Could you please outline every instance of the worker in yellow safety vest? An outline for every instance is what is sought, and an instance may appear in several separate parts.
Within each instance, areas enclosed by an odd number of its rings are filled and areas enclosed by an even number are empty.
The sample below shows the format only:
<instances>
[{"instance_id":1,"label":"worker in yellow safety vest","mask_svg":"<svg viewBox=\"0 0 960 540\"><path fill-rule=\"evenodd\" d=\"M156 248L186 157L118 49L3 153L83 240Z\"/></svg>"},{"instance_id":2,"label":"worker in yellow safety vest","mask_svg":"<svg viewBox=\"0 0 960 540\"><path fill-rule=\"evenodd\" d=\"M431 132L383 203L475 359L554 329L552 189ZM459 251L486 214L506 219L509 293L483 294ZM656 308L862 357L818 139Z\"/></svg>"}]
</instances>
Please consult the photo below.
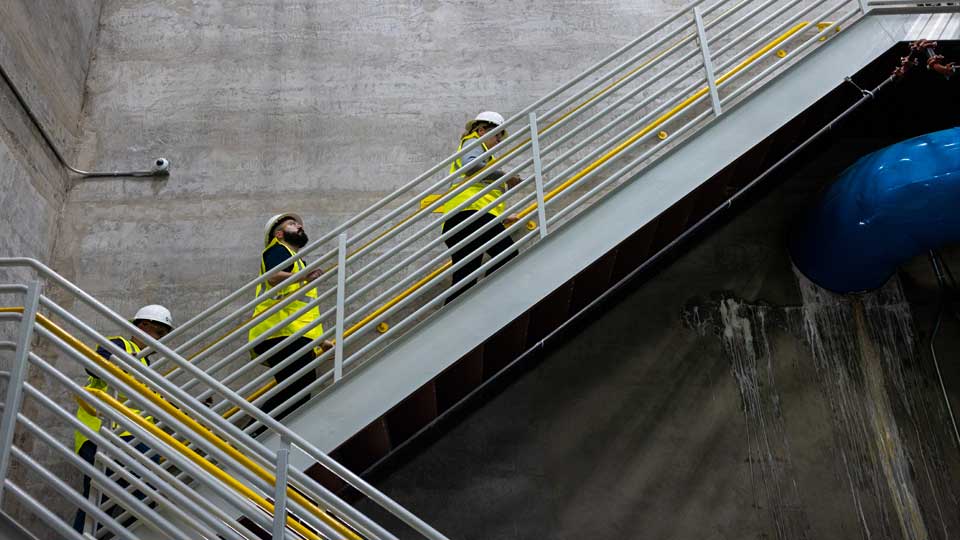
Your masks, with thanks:
<instances>
[{"instance_id":1,"label":"worker in yellow safety vest","mask_svg":"<svg viewBox=\"0 0 960 540\"><path fill-rule=\"evenodd\" d=\"M452 250L451 258L454 265L461 261L517 221L515 213L500 220L505 207L504 201L497 202L505 192L515 186L519 179L514 177L505 180L500 170L490 171L483 179L472 180L495 162L496 158L492 154L481 160L479 156L494 148L506 135L506 131L500 127L505 122L501 114L491 111L484 111L468 122L459 143L458 152L467 145L492 131L497 131L493 137L470 150L451 164L450 174L461 171L459 178L452 184L451 191L468 181L469 186L444 204L441 208L446 215L442 231L446 233L461 223L480 213L473 221L445 239L446 246ZM453 272L452 280L454 287L482 265L482 252ZM513 241L508 234L484 250L491 258L513 247ZM445 303L449 303L476 283L475 277L446 298ZM487 271L485 275L492 273L518 254L515 250ZM463 204L494 182L499 185L469 204ZM465 243L466 238L493 221L497 222L475 238Z\"/></svg>"},{"instance_id":2,"label":"worker in yellow safety vest","mask_svg":"<svg viewBox=\"0 0 960 540\"><path fill-rule=\"evenodd\" d=\"M278 290L275 286L294 274L301 274L307 263L296 253L309 242L301 217L294 213L282 213L268 219L264 228L264 246L260 260L260 276L282 264L284 268L257 285L255 297L260 300L254 311L254 318L287 297L295 293L322 275L322 271L317 269L303 275L297 280ZM303 373L297 374L317 358L317 347L322 352L334 346L329 340L314 343L323 333L323 326L319 322L298 338L293 340L267 357L263 363L272 368L308 345L314 344L291 363L277 372L274 377L278 384L296 375L296 380L265 401L261 409L269 413L316 380L317 376L315 367L308 369ZM250 329L247 337L251 343L267 334L267 338L253 346L253 352L257 358L277 346L289 336L317 321L319 317L319 306L314 306L298 316L293 316L309 302L317 298L317 291L312 287L298 299L293 301ZM310 399L308 393L275 416L279 420Z\"/></svg>"},{"instance_id":3,"label":"worker in yellow safety vest","mask_svg":"<svg viewBox=\"0 0 960 540\"><path fill-rule=\"evenodd\" d=\"M173 320L170 311L162 305L148 305L139 309L132 320L133 324L145 333L158 340L164 337L172 330ZM100 431L103 421L91 405L94 401L83 396L78 399L80 406L76 414L80 421L94 431ZM79 431L75 431L74 438L75 450L82 459L94 465L98 446ZM128 355L137 356L146 345L136 334L128 339L118 336L107 338L115 345L125 350ZM86 387L112 393L108 384L94 373L87 370L88 378ZM83 534L86 513L80 508L75 516L74 529ZM85 499L89 496L91 479L84 474L82 490ZM113 354L106 348L98 346L97 353L109 362ZM128 431L124 430L118 435L128 442L135 437ZM149 449L144 443L138 442L135 447L145 454ZM125 402L127 397L119 392L115 397L119 402ZM148 357L142 357L139 361L149 368L150 363ZM129 484L122 479L117 481L121 488ZM145 496L139 491L134 494L141 499ZM156 422L151 416L145 416L148 421ZM140 413L131 407L132 412ZM119 427L114 423L113 428ZM112 474L108 469L107 474Z\"/></svg>"}]
</instances>

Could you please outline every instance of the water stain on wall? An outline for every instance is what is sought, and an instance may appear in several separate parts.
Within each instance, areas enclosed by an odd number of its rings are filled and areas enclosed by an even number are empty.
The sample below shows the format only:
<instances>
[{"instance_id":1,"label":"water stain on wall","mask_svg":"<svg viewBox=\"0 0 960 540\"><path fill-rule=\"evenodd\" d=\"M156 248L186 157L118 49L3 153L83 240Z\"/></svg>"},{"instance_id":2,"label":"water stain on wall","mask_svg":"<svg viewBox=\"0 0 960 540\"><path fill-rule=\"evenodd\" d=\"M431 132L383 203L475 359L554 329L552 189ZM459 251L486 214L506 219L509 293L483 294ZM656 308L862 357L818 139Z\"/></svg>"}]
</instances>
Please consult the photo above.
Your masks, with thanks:
<instances>
[{"instance_id":1,"label":"water stain on wall","mask_svg":"<svg viewBox=\"0 0 960 540\"><path fill-rule=\"evenodd\" d=\"M896 277L881 289L867 294L840 296L821 289L797 273L802 306L781 306L745 301L726 291L706 301L692 299L681 313L685 324L707 338L720 338L741 397L744 420L748 435L745 443L756 507L765 510L778 539L813 538L819 516L811 513L809 501L818 494L804 492L812 483L799 481L806 473L792 456L803 430L790 428L783 388L800 384L814 386L827 410L830 437L823 455L846 492L844 511L856 516L860 537L872 539L907 539L950 538L960 527L956 510L958 501L946 461L957 459L957 450L951 442L947 411L937 391L932 372L919 351L910 306ZM802 342L802 352L792 370L775 369L783 360L775 344L784 337ZM796 374L801 380L777 380L784 371Z\"/></svg>"}]
</instances>

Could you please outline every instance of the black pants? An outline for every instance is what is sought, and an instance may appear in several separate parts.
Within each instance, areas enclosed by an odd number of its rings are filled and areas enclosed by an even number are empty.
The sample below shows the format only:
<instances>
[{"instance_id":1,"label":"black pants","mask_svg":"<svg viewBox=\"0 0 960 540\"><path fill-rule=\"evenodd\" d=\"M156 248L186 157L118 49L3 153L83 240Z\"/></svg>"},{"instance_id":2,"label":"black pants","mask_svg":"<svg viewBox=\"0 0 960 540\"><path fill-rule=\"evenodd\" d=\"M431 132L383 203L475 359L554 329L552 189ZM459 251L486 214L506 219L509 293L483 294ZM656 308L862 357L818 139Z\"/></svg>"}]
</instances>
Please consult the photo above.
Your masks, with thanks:
<instances>
[{"instance_id":1,"label":"black pants","mask_svg":"<svg viewBox=\"0 0 960 540\"><path fill-rule=\"evenodd\" d=\"M81 446L78 451L78 455L83 459L94 466L97 450L97 445L90 440L86 440ZM82 534L86 517L84 509L78 509L74 521L74 528L77 532ZM90 493L91 485L91 479L88 475L83 475L82 494L84 498L88 498ZM139 442L134 447L142 453L147 453L150 449L146 444ZM130 484L127 480L120 478L116 482L120 488L124 489ZM112 517L118 516L121 510L116 506L106 513ZM137 489L133 494L138 500L143 500L146 496ZM126 435L121 437L125 441L130 441L135 438L131 435ZM105 472L108 476L113 474L112 469L106 468ZM110 499L104 495L100 503L101 504L105 503ZM158 455L152 458L154 462L159 463L160 456ZM124 523L124 526L130 525L133 521L132 519Z\"/></svg>"},{"instance_id":2,"label":"black pants","mask_svg":"<svg viewBox=\"0 0 960 540\"><path fill-rule=\"evenodd\" d=\"M449 249L458 248L452 254L453 265L466 258L469 254L505 230L502 224L493 226L468 243L458 246L461 241L491 221L499 221L500 217L485 213L474 221L444 241ZM482 265L482 253L476 256L453 273L452 278L453 284L457 284ZM513 247L513 239L508 235L488 247L486 252L491 258ZM444 233L478 212L474 210L459 211L452 217L444 222L443 227ZM492 274L511 259L518 255L518 251L514 250L509 255L486 271L485 276ZM450 302L475 284L477 280L474 278L457 291L452 294L445 300L445 304Z\"/></svg>"},{"instance_id":3,"label":"black pants","mask_svg":"<svg viewBox=\"0 0 960 540\"><path fill-rule=\"evenodd\" d=\"M269 413L295 394L315 381L317 377L315 369L310 369L287 387L278 392L264 403L262 407L263 411ZM275 379L278 384L293 376L297 371L311 362L316 358L315 349L311 348L289 365L275 374ZM294 354L300 349L312 341L305 337L300 337L266 360L268 366L273 367ZM254 350L258 355L262 355L286 338L270 338L255 346ZM277 414L274 418L280 420L308 401L310 396L306 395Z\"/></svg>"}]
</instances>

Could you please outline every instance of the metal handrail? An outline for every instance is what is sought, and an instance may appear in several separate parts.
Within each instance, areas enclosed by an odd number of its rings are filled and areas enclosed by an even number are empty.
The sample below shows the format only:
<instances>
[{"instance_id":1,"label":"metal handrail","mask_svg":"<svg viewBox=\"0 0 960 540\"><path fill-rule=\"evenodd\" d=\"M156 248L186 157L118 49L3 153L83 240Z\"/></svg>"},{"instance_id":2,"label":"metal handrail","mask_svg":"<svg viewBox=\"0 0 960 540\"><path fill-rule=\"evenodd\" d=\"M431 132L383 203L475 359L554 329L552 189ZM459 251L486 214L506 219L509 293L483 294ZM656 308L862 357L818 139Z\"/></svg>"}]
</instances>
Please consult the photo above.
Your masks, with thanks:
<instances>
[{"instance_id":1,"label":"metal handrail","mask_svg":"<svg viewBox=\"0 0 960 540\"><path fill-rule=\"evenodd\" d=\"M180 356L163 343L154 339L39 261L29 258L0 258L0 267L29 267L45 279L57 285L69 294L130 334L151 345L160 353L166 355L188 372L239 404L246 413L279 434L311 458L423 536L432 540L445 540L445 536L385 495L302 437L252 405ZM276 462L276 453L254 439L250 439L239 429L194 400L191 396L153 370L136 361L123 350L104 338L87 325L47 298L41 296L41 305L66 320L85 334L93 337L125 364L126 371L135 374L140 380L147 381L166 396L177 399L179 403L195 403L192 411L229 438L268 463ZM308 488L315 494L329 494L323 501L341 516L350 518L354 526L373 537L392 538L384 529L329 492L300 470L289 469L291 479Z\"/></svg>"},{"instance_id":2,"label":"metal handrail","mask_svg":"<svg viewBox=\"0 0 960 540\"><path fill-rule=\"evenodd\" d=\"M245 455L209 430L195 421L144 384L113 363L108 361L43 315L38 313L35 319L42 327L64 342L66 346L81 354L121 383L125 391L131 390L215 446L234 461L269 484L275 484L276 477L255 463ZM198 454L104 392L86 387L85 390L113 408L158 439L185 455L202 469L233 489L240 492L271 513L273 505L215 466ZM361 540L359 536L336 519L319 510L295 489L288 487L287 494L336 532L353 540ZM312 538L316 537L292 518L287 519L293 529ZM1 307L0 313L22 313L25 309L21 307Z\"/></svg>"},{"instance_id":3,"label":"metal handrail","mask_svg":"<svg viewBox=\"0 0 960 540\"><path fill-rule=\"evenodd\" d=\"M290 439L303 451L325 466L342 479L372 499L379 502L384 508L429 538L444 538L417 518L370 486L295 434L284 427L280 430L281 435ZM376 538L394 539L395 537L342 501L300 471L292 470L288 472L294 480L310 488L313 494L318 494L320 498L342 517L349 517L352 521L352 525ZM254 440L242 438L242 433L234 426L222 423L222 419L201 406L194 409L195 413L204 417L218 427L225 427L234 444L239 443L243 445L263 461L272 463L277 458L273 452ZM138 371L139 375L157 385L165 392L173 393L178 399L188 396L160 376L130 357L127 368ZM88 335L104 342L103 346L109 348L114 355L127 356L124 351L95 332L81 321L75 319L71 322ZM47 299L41 304L62 316L69 318L69 314ZM169 422L170 418L162 418L166 411L160 411L161 420ZM175 429L182 432L184 427L174 424ZM264 414L258 410L255 410L255 417ZM221 388L231 396L229 389ZM118 381L107 380L112 385ZM215 452L216 447L206 449ZM243 474L246 469L239 469ZM260 480L255 477L251 480Z\"/></svg>"},{"instance_id":4,"label":"metal handrail","mask_svg":"<svg viewBox=\"0 0 960 540\"><path fill-rule=\"evenodd\" d=\"M819 37L825 34L829 29L834 27L832 25L828 25L825 29L818 33L815 37L819 39ZM806 47L814 43L814 39L811 39L803 46ZM849 16L844 17L842 21L848 20L851 15L847 15ZM630 166L626 167L627 168L632 167L637 162L633 162ZM292 401L297 398L294 397L289 400ZM591 194L597 190L592 190L590 194ZM582 197L587 199L587 196ZM492 262L488 264L494 264ZM702 116L698 118L702 118Z\"/></svg>"},{"instance_id":5,"label":"metal handrail","mask_svg":"<svg viewBox=\"0 0 960 540\"><path fill-rule=\"evenodd\" d=\"M276 383L270 382L267 386L263 388L252 396L251 395L251 400L252 398L262 394L264 389L265 390L273 386ZM382 309L377 312L376 311L374 315L383 311ZM432 275L436 275L435 271ZM219 365L223 365L222 361ZM232 414L233 410L231 410L230 414ZM384 307L389 307L389 304L386 306ZM280 369L279 367L275 369Z\"/></svg>"},{"instance_id":6,"label":"metal handrail","mask_svg":"<svg viewBox=\"0 0 960 540\"><path fill-rule=\"evenodd\" d=\"M457 194L468 188L470 185L464 185L459 188L448 193L442 198L433 203L431 206L425 209L431 210L439 206ZM242 331L252 326L265 319L266 317L280 309L279 307L275 306L275 310L261 314L261 316L253 321L251 319L247 319L247 323L240 327L235 327L234 331ZM480 196L494 187L490 185L488 188L476 196L472 198L464 204L468 204L476 200ZM316 302L312 302L311 305L316 305L317 302L322 301L324 296L328 296L332 294L332 291L328 291L319 297ZM239 310L250 309L257 301L253 300ZM305 291L298 291L299 295L294 298L287 298L291 302L298 298L302 297ZM444 184L455 175L450 175L440 182L440 184ZM458 230L466 226L469 222L463 224L455 230ZM221 360L214 369L225 364ZM256 343L247 344L247 348L249 348ZM484 153L484 155L489 155L493 152L491 151ZM209 348L204 352L207 353L212 352ZM447 236L451 235L456 231L451 231ZM350 280L354 279L355 275L351 275ZM189 382L185 388L191 387ZM306 308L305 309L297 313L301 313L305 312ZM545 153L549 151L549 148L545 149ZM320 318L321 319L325 318L322 314ZM282 284L278 284L277 287L282 286ZM482 177L484 175L478 175L478 177ZM426 228L420 232L425 232ZM223 338L222 337L217 339L218 341ZM309 265L306 271L309 270ZM373 263L367 267L369 268Z\"/></svg>"},{"instance_id":7,"label":"metal handrail","mask_svg":"<svg viewBox=\"0 0 960 540\"><path fill-rule=\"evenodd\" d=\"M275 505L211 463L179 441L129 409L101 390L87 389L89 393L108 405L167 445L174 448L181 454L187 456L209 474L255 503L269 513L273 514ZM330 526L334 531L354 540L360 540L361 537L324 512L317 510L313 514ZM286 519L287 526L302 535L312 540L320 540L321 537L289 515ZM243 462L246 466L262 474L266 472L233 448L235 460ZM305 507L316 508L294 489L288 486L288 496L300 499ZM275 483L275 476L267 474L271 478ZM227 444L225 449L231 447Z\"/></svg>"},{"instance_id":8,"label":"metal handrail","mask_svg":"<svg viewBox=\"0 0 960 540\"><path fill-rule=\"evenodd\" d=\"M232 446L227 445L218 437L204 437L210 431L202 426L197 427L193 421L182 422L164 408L152 412L168 425L172 425L177 432L193 431L201 433L201 439L211 444L204 449L209 453L216 454L221 461L237 460L237 456L243 456L239 462L241 466L239 470L248 480L264 482L268 485L272 482L271 475L266 476L262 470L250 466L244 454L238 454ZM342 517L351 519L353 525L377 538L394 539L396 538L363 516L308 478L300 475L294 475L296 480L302 484L308 486L311 492ZM118 387L125 392L130 392L132 388L127 387L125 380L113 379L113 373L107 373L107 381L111 386ZM266 462L274 463L275 457L267 454L261 444L258 448L252 448L255 456ZM111 351L114 355L125 354L123 350L108 341L103 341L105 347L116 349ZM151 373L149 369L142 366L139 362L130 363L142 373ZM257 444L241 439L233 438L232 442L244 444L249 448ZM305 511L312 514L315 510L313 503L305 507ZM292 500L300 506L304 502L299 495ZM325 519L321 518L321 523L312 525L323 529ZM44 302L44 306L60 309L52 303ZM74 349L67 349L68 354L81 354ZM193 412L204 414L206 410L201 407ZM104 340L103 336L95 335L97 340ZM84 326L83 330L89 334L90 329ZM83 361L85 354L76 359Z\"/></svg>"},{"instance_id":9,"label":"metal handrail","mask_svg":"<svg viewBox=\"0 0 960 540\"><path fill-rule=\"evenodd\" d=\"M648 37L670 24L683 15L683 12L678 12L664 21L660 24L609 56L602 60L573 80L559 88L512 117L505 123L508 125L521 118L524 114L559 94L585 78ZM408 188L413 186L437 171L447 167L450 163L483 142L489 141L493 134L489 134L466 146L460 151L452 155L422 175L396 191L380 202L371 207L372 211L378 210ZM248 291L269 277L273 273L268 273L252 281L202 313L183 324L171 333L168 339L180 333L208 315L236 298L244 291ZM613 76L616 71L655 49L658 44L653 44L619 66L608 75L595 82L590 86L548 111L545 116L551 115L572 103ZM305 255L318 246L328 241L354 223L348 222L342 226L335 229L320 239L304 247L300 254ZM609 86L599 93L565 114L558 122L574 113L601 95L613 85ZM396 217L393 215L389 215L375 223L360 233L361 237L383 224L387 217ZM456 175L451 175L438 182L428 190L421 195L448 183ZM253 307L251 302L231 314L235 316L237 312L247 310ZM390 232L413 216L409 216L383 234ZM419 201L420 197L416 197L406 203L403 208L412 205L415 199ZM731 12L735 11L738 7L747 4L750 0L743 0ZM669 34L668 37L674 36L684 28L678 28ZM706 0L697 0L687 7L696 6ZM195 343L195 338L180 347L188 347ZM694 37L692 34L683 40L680 44ZM276 285L282 287L293 280ZM277 266L285 267L287 263L283 263ZM554 127L556 121L547 128ZM332 253L324 257L325 261ZM517 147L507 152L512 153ZM656 60L665 53L661 53ZM464 190L469 186L463 186ZM292 258L285 262L291 262ZM721 5L716 3L715 7ZM218 341L226 336L222 336ZM313 269L309 268L304 271ZM714 23L719 21L711 21Z\"/></svg>"},{"instance_id":10,"label":"metal handrail","mask_svg":"<svg viewBox=\"0 0 960 540\"><path fill-rule=\"evenodd\" d=\"M727 16L735 12L742 7L749 3L748 1L741 1L741 2L720 16L718 19L707 24L708 27L718 22ZM584 95L589 89L594 87L604 81L612 75L608 75L599 81L589 88L583 91L579 94L570 100L565 103L569 103L573 99L574 99L578 96ZM232 318L236 316L236 314L240 312L250 308L255 303L253 302L248 303L248 304L224 319L224 320ZM651 50L655 46L651 46L641 53L635 56L632 60L634 60L638 58L642 55ZM449 162L449 160L467 151L469 147L463 149L463 151L456 154L449 159L444 162L444 164ZM439 182L438 184L443 184L448 181L450 177L447 178ZM396 228L398 226L403 224L401 223L386 231L389 232ZM712 9L717 7L721 4L717 4L712 8L708 8L707 12L708 11L712 11ZM222 336L217 339L215 343L219 342L226 336ZM675 30L671 35L674 35L683 28L678 28L680 29ZM560 106L554 108L551 112L559 110ZM680 15L677 13L671 20ZM409 217L404 219L404 223L408 218L413 216L407 216ZM378 238L383 236L386 233L379 235ZM626 63L620 65L621 67L628 64ZM577 107L580 108L585 104L582 104ZM372 228L368 228L366 231L372 230ZM231 332L235 331L237 328L235 327ZM308 271L311 269L309 268L304 271ZM469 186L463 186L464 189ZM592 101L592 97L588 102ZM409 204L412 204L412 200L411 200ZM478 142L474 144L479 144L479 140ZM368 245L371 243L369 242L366 244ZM355 250L356 252L361 250ZM205 347L204 352L207 348ZM564 103L560 105L565 105ZM575 110L571 112L576 112ZM382 222L378 222L378 224L380 223ZM326 259L327 257L323 258ZM277 286L283 286L282 285ZM661 55L662 57L662 52ZM365 233L360 233L363 234ZM188 324L189 326L189 321Z\"/></svg>"},{"instance_id":11,"label":"metal handrail","mask_svg":"<svg viewBox=\"0 0 960 540\"><path fill-rule=\"evenodd\" d=\"M232 517L204 497L195 496L195 491L188 488L185 482L162 468L157 468L156 473L150 468L156 464L110 431L94 431L84 424L72 414L53 401L50 397L28 384L24 387L29 395L75 430L81 431L86 437L94 441L99 448L111 448L120 450L133 460L128 466L141 476L147 478L149 482L164 489L159 491L176 492L189 499L189 503L199 509L209 525L218 529L218 534L239 538L232 528L220 525L231 521ZM63 382L61 373L48 364L32 359L42 369ZM195 479L204 477L188 464L187 471ZM67 460L73 463L73 453L67 448ZM232 497L228 494L220 496ZM111 415L110 420L116 420Z\"/></svg>"},{"instance_id":12,"label":"metal handrail","mask_svg":"<svg viewBox=\"0 0 960 540\"><path fill-rule=\"evenodd\" d=\"M38 439L43 441L49 446L56 449L62 458L78 467L86 474L92 478L96 477L100 486L112 496L118 495L121 488L113 482L107 480L107 475L87 464L63 444L22 413L18 413L18 422L26 428L28 432ZM152 491L147 482L141 479L145 474L155 485L163 485L156 476L151 474L147 468L140 464L133 462L124 462L118 466L117 461L107 458L102 451L99 459L104 459L111 468L134 488L147 492ZM202 525L178 505L168 505L178 519L190 524L194 530L203 530L207 528ZM31 385L25 385L28 394L35 398L43 395ZM102 444L106 442L106 437L101 436L96 440ZM80 506L86 511L90 511L92 507L85 504ZM120 439L120 445L115 448L121 448L126 445ZM120 522L123 518L117 519L110 518L112 522ZM89 472L96 470L99 474L90 475ZM205 520L209 520L210 515L204 515ZM141 512L149 507L143 506ZM105 448L113 448L112 444ZM228 530L225 526L222 530ZM138 518L143 519L141 514ZM130 472L128 468L134 471Z\"/></svg>"}]
</instances>

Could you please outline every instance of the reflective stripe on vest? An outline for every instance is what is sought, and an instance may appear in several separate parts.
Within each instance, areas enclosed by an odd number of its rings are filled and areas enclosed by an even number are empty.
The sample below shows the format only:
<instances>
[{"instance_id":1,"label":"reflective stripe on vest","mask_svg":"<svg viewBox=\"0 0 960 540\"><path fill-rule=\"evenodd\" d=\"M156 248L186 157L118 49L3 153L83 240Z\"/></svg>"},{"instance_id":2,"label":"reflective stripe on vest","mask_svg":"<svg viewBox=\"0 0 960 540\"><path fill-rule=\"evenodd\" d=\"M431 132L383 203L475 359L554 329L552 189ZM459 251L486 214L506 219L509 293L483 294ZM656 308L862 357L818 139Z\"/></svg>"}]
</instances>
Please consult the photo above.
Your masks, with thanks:
<instances>
[{"instance_id":1,"label":"reflective stripe on vest","mask_svg":"<svg viewBox=\"0 0 960 540\"><path fill-rule=\"evenodd\" d=\"M304 307L309 300L296 299L249 330L248 340L252 341L261 335L269 332L269 338L290 336L302 328L319 318L319 307L315 306L295 319L285 322L283 321ZM265 282L258 283L256 290L256 298L262 298L255 308L254 317L267 310L281 300L299 290L303 282L297 281L286 286L278 292L272 286ZM260 273L261 277L267 270L264 263L264 253L275 245L282 245L292 258L295 254L288 246L274 238L262 252ZM323 333L322 324L318 324L302 336L312 340L320 337ZM293 265L293 274L303 270L305 266L301 258L295 258ZM317 299L317 294L316 288L310 288L303 297L309 299Z\"/></svg>"},{"instance_id":2,"label":"reflective stripe on vest","mask_svg":"<svg viewBox=\"0 0 960 540\"><path fill-rule=\"evenodd\" d=\"M79 407L77 413L78 419L85 425L94 431L99 431L102 425L102 420L98 415L88 413L83 407ZM129 355L134 356L140 353L141 349L134 343L124 338L117 336L107 338L111 341L120 340L125 350ZM85 387L104 391L110 393L107 383L98 377L88 376L88 381ZM75 431L75 451L79 452L80 447L89 439L79 431ZM122 403L127 400L126 396L119 392L115 398ZM149 361L145 357L139 359L145 366L149 367ZM128 431L124 431L118 435L120 437L133 435ZM157 423L152 417L148 416L144 418L153 423ZM131 407L130 410L138 415L140 411ZM118 423L112 422L112 429L118 427ZM87 401L88 396L79 396Z\"/></svg>"},{"instance_id":3,"label":"reflective stripe on vest","mask_svg":"<svg viewBox=\"0 0 960 540\"><path fill-rule=\"evenodd\" d=\"M453 212L457 206L466 201L488 186L489 182L482 180L471 185L448 201L441 208L444 213ZM492 189L468 206L461 208L457 211L477 210L482 211L502 195L505 189ZM486 212L495 216L501 215L506 205L502 202L494 206L489 207ZM478 139L479 135L475 131L461 138L458 152L462 150L465 144L472 139ZM461 158L457 158L451 165L449 172L452 174L463 167ZM461 173L461 182L451 184L451 190L455 189L466 180L466 175ZM496 158L492 155L487 158L487 165L493 162ZM486 143L482 143L482 147L485 152L489 150ZM499 187L505 188L505 184Z\"/></svg>"}]
</instances>

